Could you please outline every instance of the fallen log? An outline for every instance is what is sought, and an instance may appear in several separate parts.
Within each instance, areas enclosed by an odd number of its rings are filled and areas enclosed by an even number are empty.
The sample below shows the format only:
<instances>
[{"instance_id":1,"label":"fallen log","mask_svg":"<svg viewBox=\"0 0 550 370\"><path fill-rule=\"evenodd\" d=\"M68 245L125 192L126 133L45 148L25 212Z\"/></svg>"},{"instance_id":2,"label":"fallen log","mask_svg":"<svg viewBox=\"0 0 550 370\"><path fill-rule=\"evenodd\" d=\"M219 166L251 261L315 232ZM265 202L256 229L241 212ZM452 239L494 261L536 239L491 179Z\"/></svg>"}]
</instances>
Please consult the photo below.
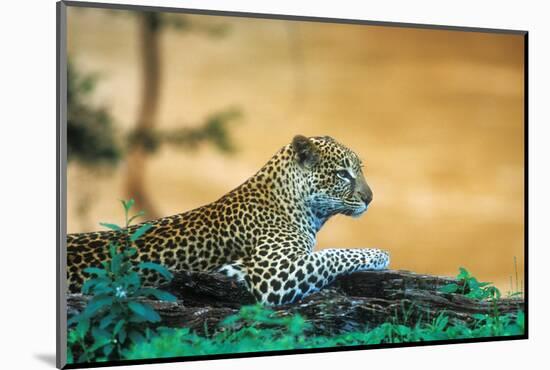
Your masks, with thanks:
<instances>
[{"instance_id":1,"label":"fallen log","mask_svg":"<svg viewBox=\"0 0 550 370\"><path fill-rule=\"evenodd\" d=\"M429 322L443 312L447 315L451 324L470 324L475 321L474 314L492 314L496 308L501 315L508 314L514 315L525 307L522 298L504 298L494 302L470 299L461 294L443 293L439 288L450 283L461 284L454 278L420 274L404 271L379 271L359 272L338 278L333 284L319 292L315 293L296 303L272 307L280 316L299 314L312 324L311 334L332 335L348 331L368 329L392 320L404 324L415 325L418 321ZM217 273L185 273L177 273L172 282L162 288L177 296L178 302L162 302L150 300L144 300L155 308L162 318L160 325L171 327L188 327L200 334L213 333L219 329L218 325L225 317L237 313L241 305L254 304L254 299L242 284ZM70 294L68 298L68 310L69 316L82 310L86 306L87 297L77 294Z\"/></svg>"}]
</instances>

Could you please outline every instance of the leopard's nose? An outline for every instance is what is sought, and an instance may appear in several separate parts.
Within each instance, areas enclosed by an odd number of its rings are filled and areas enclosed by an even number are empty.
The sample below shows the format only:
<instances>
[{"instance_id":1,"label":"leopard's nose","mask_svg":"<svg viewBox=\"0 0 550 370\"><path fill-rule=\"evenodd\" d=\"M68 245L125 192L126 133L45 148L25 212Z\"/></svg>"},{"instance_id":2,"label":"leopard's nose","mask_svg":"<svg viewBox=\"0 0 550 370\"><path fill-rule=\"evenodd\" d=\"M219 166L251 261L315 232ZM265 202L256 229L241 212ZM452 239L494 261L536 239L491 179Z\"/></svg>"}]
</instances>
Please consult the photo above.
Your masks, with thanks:
<instances>
[{"instance_id":1,"label":"leopard's nose","mask_svg":"<svg viewBox=\"0 0 550 370\"><path fill-rule=\"evenodd\" d=\"M373 193L369 186L367 189L359 192L359 195L363 202L368 206L372 200L373 198Z\"/></svg>"}]
</instances>

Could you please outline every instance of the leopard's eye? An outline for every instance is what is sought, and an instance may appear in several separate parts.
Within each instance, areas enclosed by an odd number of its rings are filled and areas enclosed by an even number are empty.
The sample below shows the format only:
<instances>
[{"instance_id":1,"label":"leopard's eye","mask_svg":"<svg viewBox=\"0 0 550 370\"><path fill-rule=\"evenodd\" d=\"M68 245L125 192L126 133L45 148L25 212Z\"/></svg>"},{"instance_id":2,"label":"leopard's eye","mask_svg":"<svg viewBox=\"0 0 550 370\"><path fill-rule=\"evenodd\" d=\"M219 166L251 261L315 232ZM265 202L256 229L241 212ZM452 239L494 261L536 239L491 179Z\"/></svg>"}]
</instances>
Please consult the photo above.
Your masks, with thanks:
<instances>
[{"instance_id":1,"label":"leopard's eye","mask_svg":"<svg viewBox=\"0 0 550 370\"><path fill-rule=\"evenodd\" d=\"M337 170L336 173L337 177L346 181L349 181L353 178L347 170Z\"/></svg>"}]
</instances>

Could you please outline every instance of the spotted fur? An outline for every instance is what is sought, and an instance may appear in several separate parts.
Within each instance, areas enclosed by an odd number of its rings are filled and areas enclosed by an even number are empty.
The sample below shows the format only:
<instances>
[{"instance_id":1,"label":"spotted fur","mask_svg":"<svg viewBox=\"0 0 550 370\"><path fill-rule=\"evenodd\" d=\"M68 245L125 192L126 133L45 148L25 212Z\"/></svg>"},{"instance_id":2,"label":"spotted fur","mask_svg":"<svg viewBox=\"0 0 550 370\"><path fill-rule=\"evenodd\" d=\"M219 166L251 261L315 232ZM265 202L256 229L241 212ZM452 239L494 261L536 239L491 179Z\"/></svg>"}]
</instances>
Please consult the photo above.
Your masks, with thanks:
<instances>
[{"instance_id":1,"label":"spotted fur","mask_svg":"<svg viewBox=\"0 0 550 370\"><path fill-rule=\"evenodd\" d=\"M184 213L151 221L152 227L136 244L138 251L136 260L160 262L173 271L221 271L245 282L250 291L261 303L274 305L294 302L324 287L340 275L363 270L385 269L389 263L389 253L376 249L326 249L314 252L317 232L332 215L341 214L358 217L365 212L372 199L372 192L364 178L361 161L355 153L330 137L312 137L296 136L291 143L283 147L257 173L235 189L214 202ZM83 283L85 266L99 266L107 257L109 243L121 237L114 230L67 235L69 291L78 291ZM158 283L158 275L146 275L146 284L154 285Z\"/></svg>"}]
</instances>

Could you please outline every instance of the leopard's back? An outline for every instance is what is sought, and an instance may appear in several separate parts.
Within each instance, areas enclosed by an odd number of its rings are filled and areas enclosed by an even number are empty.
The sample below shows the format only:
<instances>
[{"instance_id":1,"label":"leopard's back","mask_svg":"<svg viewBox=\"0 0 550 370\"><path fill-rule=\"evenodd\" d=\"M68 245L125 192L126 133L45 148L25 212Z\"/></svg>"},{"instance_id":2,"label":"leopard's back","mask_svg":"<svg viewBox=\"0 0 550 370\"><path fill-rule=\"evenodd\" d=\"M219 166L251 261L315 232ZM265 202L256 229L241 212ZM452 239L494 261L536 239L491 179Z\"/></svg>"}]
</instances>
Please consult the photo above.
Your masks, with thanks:
<instances>
[{"instance_id":1,"label":"leopard's back","mask_svg":"<svg viewBox=\"0 0 550 370\"><path fill-rule=\"evenodd\" d=\"M143 262L148 261L162 264L172 271L211 271L240 258L244 258L250 251L250 243L245 242L252 236L243 229L228 221L234 217L242 217L242 213L229 211L227 199L222 198L218 201L191 211L150 221L151 228L131 245L138 250L133 260ZM119 245L128 242L124 233L110 230L96 232L67 234L67 266L68 290L74 293L79 292L86 276L83 270L88 267L101 267L102 262L109 260L109 247L112 243ZM147 272L144 277L147 285L156 285L160 280L159 275ZM131 234L143 224L129 226L127 233Z\"/></svg>"}]
</instances>

